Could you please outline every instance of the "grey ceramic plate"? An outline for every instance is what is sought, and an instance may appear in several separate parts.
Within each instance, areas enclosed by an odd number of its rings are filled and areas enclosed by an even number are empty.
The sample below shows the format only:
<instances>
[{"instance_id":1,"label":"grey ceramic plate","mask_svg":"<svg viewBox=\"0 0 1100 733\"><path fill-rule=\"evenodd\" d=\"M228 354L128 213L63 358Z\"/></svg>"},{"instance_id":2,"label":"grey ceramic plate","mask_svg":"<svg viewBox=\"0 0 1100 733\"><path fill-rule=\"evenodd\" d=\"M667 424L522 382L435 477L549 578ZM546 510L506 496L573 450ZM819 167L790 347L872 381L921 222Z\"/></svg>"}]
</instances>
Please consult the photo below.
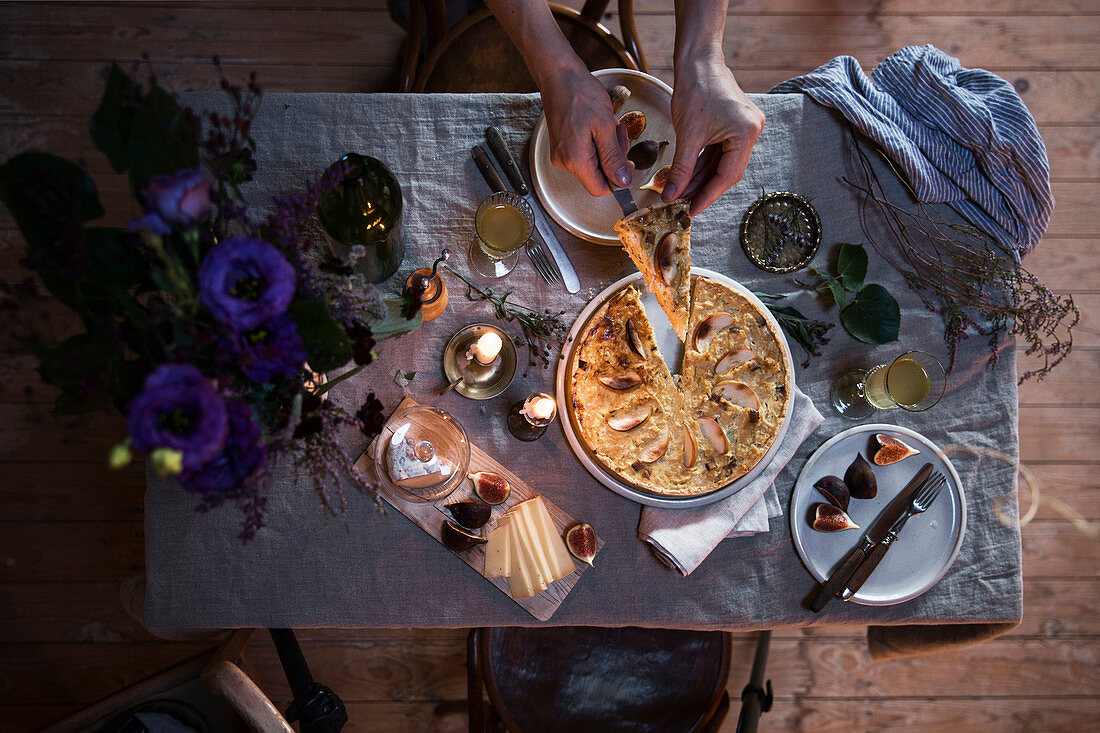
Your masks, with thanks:
<instances>
[{"instance_id":1,"label":"grey ceramic plate","mask_svg":"<svg viewBox=\"0 0 1100 733\"><path fill-rule=\"evenodd\" d=\"M541 115L534 128L530 150L530 166L535 192L549 216L570 233L593 243L619 246L619 241L613 226L623 214L612 196L592 197L571 173L554 165L550 159L549 139L545 117ZM658 203L661 197L655 192L636 188L647 182L654 171L673 160L675 151L675 139L670 110L672 89L661 80L642 72L623 69L603 69L592 73L607 88L619 83L631 90L631 95L617 114L621 115L632 110L639 110L646 114L647 125L639 140L669 141L658 160L649 170L636 172L631 187L635 202L642 208Z\"/></svg>"},{"instance_id":2,"label":"grey ceramic plate","mask_svg":"<svg viewBox=\"0 0 1100 733\"><path fill-rule=\"evenodd\" d=\"M651 493L626 482L599 462L581 441L572 411L572 401L567 382L575 352L576 338L585 328L593 313L616 294L629 285L637 283L641 292L641 302L651 323L658 346L667 363L678 366L682 361L683 347L655 296L645 289L641 272L636 272L612 284L594 298L578 316L567 339L556 373L556 397L564 431L571 448L591 475L613 492L644 505L677 508L697 507L718 501L732 495L754 479L767 465L783 441L791 416L789 408L780 425L776 438L769 450L749 472L725 486L703 495L688 497L673 497ZM785 335L771 313L747 288L723 274L697 267L691 267L692 277L702 276L725 284L753 302L771 323L771 327L778 337L788 375L787 394L794 395L795 388L793 363ZM670 367L676 374L678 369Z\"/></svg>"},{"instance_id":3,"label":"grey ceramic plate","mask_svg":"<svg viewBox=\"0 0 1100 733\"><path fill-rule=\"evenodd\" d=\"M797 480L791 497L790 522L794 545L803 562L817 580L823 582L832 569L858 541L889 502L927 461L948 478L948 484L928 511L911 518L879 566L852 600L867 605L890 605L915 598L936 584L947 572L961 548L966 522L966 509L959 476L947 456L931 441L913 430L888 424L872 424L853 427L829 439L808 459ZM831 475L842 477L858 452L870 461L868 446L875 433L891 434L922 452L890 466L872 465L878 485L877 497L866 500L852 499L848 514L862 529L829 533L813 530L810 525L812 505L826 500L812 487L822 476Z\"/></svg>"}]
</instances>

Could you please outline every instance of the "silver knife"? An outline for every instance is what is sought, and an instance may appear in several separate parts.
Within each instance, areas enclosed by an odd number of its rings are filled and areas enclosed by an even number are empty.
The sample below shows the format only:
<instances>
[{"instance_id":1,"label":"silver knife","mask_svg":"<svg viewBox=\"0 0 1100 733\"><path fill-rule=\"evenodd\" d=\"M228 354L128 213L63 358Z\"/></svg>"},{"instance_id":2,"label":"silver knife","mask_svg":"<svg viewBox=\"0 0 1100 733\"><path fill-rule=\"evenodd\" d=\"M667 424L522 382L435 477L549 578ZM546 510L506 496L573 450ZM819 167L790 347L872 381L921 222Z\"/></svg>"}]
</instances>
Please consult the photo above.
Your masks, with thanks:
<instances>
[{"instance_id":1,"label":"silver knife","mask_svg":"<svg viewBox=\"0 0 1100 733\"><path fill-rule=\"evenodd\" d=\"M533 210L537 234L547 246L561 274L563 283L568 293L576 293L581 289L578 276L545 216L540 203L527 185L498 128L489 125L484 132L490 148L517 194L527 200Z\"/></svg>"},{"instance_id":2,"label":"silver knife","mask_svg":"<svg viewBox=\"0 0 1100 733\"><path fill-rule=\"evenodd\" d=\"M933 468L931 463L926 463L877 517L870 529L866 532L858 545L851 550L828 578L810 605L810 609L819 613L828 602L842 590L873 549L886 537L896 521L905 514L910 497L931 473Z\"/></svg>"}]
</instances>

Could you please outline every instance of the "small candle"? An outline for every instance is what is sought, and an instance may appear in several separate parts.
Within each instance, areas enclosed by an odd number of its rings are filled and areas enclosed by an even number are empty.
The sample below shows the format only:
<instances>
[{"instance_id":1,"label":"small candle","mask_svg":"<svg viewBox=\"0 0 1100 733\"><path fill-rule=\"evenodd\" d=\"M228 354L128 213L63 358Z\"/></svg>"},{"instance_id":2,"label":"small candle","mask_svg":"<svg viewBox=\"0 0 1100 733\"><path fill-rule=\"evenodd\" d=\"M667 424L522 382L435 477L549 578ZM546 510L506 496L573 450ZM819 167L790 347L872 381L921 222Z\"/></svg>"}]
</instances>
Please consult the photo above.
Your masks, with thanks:
<instances>
[{"instance_id":1,"label":"small candle","mask_svg":"<svg viewBox=\"0 0 1100 733\"><path fill-rule=\"evenodd\" d=\"M532 426L541 427L547 425L554 420L556 413L556 405L554 399L545 393L536 393L531 395L525 400L521 414Z\"/></svg>"},{"instance_id":2,"label":"small candle","mask_svg":"<svg viewBox=\"0 0 1100 733\"><path fill-rule=\"evenodd\" d=\"M554 401L546 397L540 397L531 405L530 412L532 417L540 420L544 420L552 416L554 409Z\"/></svg>"},{"instance_id":3,"label":"small candle","mask_svg":"<svg viewBox=\"0 0 1100 733\"><path fill-rule=\"evenodd\" d=\"M487 366L493 363L496 359L502 347L502 339L497 333L490 331L482 335L470 348L468 353L480 364Z\"/></svg>"}]
</instances>

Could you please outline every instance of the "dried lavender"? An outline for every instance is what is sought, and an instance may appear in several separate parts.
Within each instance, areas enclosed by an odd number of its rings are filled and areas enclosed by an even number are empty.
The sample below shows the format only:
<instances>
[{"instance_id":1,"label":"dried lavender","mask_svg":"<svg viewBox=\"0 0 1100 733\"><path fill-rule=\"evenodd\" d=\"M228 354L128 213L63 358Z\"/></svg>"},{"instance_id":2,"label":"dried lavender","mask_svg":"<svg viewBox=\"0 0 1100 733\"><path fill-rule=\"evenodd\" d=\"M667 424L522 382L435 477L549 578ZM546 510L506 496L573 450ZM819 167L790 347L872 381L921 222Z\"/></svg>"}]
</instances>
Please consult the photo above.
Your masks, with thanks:
<instances>
[{"instance_id":1,"label":"dried lavender","mask_svg":"<svg viewBox=\"0 0 1100 733\"><path fill-rule=\"evenodd\" d=\"M523 336L521 340L516 340L517 344L526 345L529 353L528 366L535 366L541 363L542 368L548 368L556 353L560 352L570 327L561 318L565 311L553 312L546 308L542 312L506 301L512 294L512 290L499 294L490 287L481 288L449 265L441 266L463 281L467 285L466 296L470 301L488 301L493 304L496 318L503 321L519 323Z\"/></svg>"},{"instance_id":2,"label":"dried lavender","mask_svg":"<svg viewBox=\"0 0 1100 733\"><path fill-rule=\"evenodd\" d=\"M1024 371L1018 383L1033 377L1040 381L1072 351L1072 329L1078 325L1081 315L1071 296L1055 294L1015 260L1014 254L977 227L947 221L937 208L919 201L916 213L890 202L856 134L852 134L865 181L864 185L843 179L877 206L898 244L899 261L883 244L872 241L872 245L902 274L906 282L930 311L944 314L946 322L944 339L949 351L948 372L953 368L959 344L974 334L988 337L991 366L997 363L1002 335L1020 336L1027 345L1024 353L1041 361L1040 367Z\"/></svg>"}]
</instances>

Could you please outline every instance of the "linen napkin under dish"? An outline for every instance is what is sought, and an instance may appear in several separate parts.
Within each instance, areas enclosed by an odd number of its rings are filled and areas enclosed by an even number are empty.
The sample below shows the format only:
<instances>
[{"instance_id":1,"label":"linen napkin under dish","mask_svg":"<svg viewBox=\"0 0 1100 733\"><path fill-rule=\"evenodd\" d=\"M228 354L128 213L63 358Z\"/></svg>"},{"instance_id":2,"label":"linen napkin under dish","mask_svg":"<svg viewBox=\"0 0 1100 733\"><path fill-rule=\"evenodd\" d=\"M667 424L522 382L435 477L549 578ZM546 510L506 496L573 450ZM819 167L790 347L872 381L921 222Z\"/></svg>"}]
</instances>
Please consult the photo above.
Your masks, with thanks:
<instances>
[{"instance_id":1,"label":"linen napkin under dish","mask_svg":"<svg viewBox=\"0 0 1100 733\"><path fill-rule=\"evenodd\" d=\"M769 519L783 514L773 481L791 459L801 444L825 420L808 396L796 387L791 409L791 421L781 444L770 462L756 478L736 493L726 499L694 509L668 509L649 507L643 509L638 528L638 538L650 544L657 556L686 576L695 570L724 538L744 536L769 531Z\"/></svg>"}]
</instances>

